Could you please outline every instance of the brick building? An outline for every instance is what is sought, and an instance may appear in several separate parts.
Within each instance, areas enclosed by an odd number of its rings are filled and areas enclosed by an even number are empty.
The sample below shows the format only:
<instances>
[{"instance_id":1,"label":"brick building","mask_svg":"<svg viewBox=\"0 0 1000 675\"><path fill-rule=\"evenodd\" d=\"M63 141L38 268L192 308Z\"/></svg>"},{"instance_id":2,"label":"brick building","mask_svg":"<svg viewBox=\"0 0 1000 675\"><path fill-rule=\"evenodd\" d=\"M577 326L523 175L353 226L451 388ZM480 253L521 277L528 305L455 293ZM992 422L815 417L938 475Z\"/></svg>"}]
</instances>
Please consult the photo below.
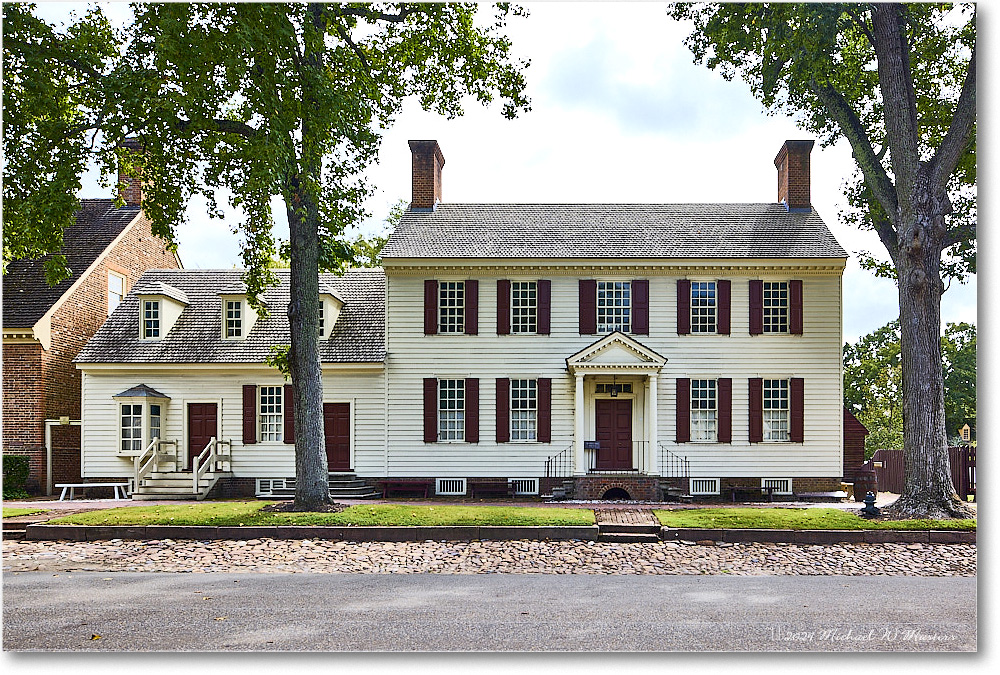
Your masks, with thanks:
<instances>
[{"instance_id":1,"label":"brick building","mask_svg":"<svg viewBox=\"0 0 1000 675\"><path fill-rule=\"evenodd\" d=\"M112 199L82 199L74 224L65 230L63 249L72 275L53 287L46 284L43 267L45 258L12 262L3 278L2 339L3 389L2 441L4 454L21 454L31 457L28 490L34 493L50 492L52 483L80 481L80 453L81 377L72 360L113 311L142 274L149 269L181 267L180 259L151 233L151 224L141 211L141 183L123 176L125 205L118 209ZM47 426L52 447L50 455L46 450Z\"/></svg>"}]
</instances>

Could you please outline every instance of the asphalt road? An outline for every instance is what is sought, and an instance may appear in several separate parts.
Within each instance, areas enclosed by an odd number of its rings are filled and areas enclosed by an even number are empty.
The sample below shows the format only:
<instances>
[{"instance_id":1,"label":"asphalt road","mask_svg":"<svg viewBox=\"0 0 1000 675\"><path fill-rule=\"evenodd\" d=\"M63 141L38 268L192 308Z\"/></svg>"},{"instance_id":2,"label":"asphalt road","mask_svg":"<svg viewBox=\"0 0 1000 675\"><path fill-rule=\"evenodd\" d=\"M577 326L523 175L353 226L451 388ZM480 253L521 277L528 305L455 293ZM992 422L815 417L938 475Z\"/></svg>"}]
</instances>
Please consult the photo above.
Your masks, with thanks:
<instances>
[{"instance_id":1,"label":"asphalt road","mask_svg":"<svg viewBox=\"0 0 1000 675\"><path fill-rule=\"evenodd\" d=\"M683 576L531 575L431 575L91 573L7 573L3 577L3 646L4 650L189 651L671 651L970 651L976 649L976 577Z\"/></svg>"}]
</instances>

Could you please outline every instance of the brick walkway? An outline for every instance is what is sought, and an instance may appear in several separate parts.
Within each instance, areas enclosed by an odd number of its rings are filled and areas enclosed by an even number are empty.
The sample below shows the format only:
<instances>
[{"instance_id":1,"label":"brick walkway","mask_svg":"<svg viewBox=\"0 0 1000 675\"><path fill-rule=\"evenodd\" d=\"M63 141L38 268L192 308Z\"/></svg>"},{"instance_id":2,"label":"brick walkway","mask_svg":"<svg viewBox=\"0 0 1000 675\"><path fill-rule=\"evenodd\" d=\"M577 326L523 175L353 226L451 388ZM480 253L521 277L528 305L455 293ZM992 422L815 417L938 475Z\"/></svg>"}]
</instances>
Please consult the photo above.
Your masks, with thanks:
<instances>
[{"instance_id":1,"label":"brick walkway","mask_svg":"<svg viewBox=\"0 0 1000 675\"><path fill-rule=\"evenodd\" d=\"M613 508L611 509L595 509L595 518L598 525L614 524L619 525L659 525L659 522L653 514L651 509L623 508Z\"/></svg>"}]
</instances>

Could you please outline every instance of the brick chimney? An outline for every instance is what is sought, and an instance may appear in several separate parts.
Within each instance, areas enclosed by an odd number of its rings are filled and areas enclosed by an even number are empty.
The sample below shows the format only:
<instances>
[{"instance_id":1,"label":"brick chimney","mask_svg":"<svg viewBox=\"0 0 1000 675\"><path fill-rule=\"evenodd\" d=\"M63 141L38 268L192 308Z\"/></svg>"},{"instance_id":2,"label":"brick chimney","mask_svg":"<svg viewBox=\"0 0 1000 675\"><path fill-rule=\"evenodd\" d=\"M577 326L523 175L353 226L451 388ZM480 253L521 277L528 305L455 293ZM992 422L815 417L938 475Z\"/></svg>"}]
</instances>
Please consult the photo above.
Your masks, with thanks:
<instances>
[{"instance_id":1,"label":"brick chimney","mask_svg":"<svg viewBox=\"0 0 1000 675\"><path fill-rule=\"evenodd\" d=\"M409 209L416 211L433 211L442 198L442 179L441 174L445 161L437 140L408 140L412 155L412 198Z\"/></svg>"},{"instance_id":2,"label":"brick chimney","mask_svg":"<svg viewBox=\"0 0 1000 675\"><path fill-rule=\"evenodd\" d=\"M814 144L814 140L787 140L783 145L774 160L778 173L778 201L784 204L790 212L811 211L810 180L810 154Z\"/></svg>"},{"instance_id":3,"label":"brick chimney","mask_svg":"<svg viewBox=\"0 0 1000 675\"><path fill-rule=\"evenodd\" d=\"M142 183L141 176L137 176L133 177L126 174L123 169L119 165L118 180L118 188L127 206L134 207L141 206L142 196ZM141 145L137 139L126 139L118 146L133 152L141 153L143 149Z\"/></svg>"}]
</instances>

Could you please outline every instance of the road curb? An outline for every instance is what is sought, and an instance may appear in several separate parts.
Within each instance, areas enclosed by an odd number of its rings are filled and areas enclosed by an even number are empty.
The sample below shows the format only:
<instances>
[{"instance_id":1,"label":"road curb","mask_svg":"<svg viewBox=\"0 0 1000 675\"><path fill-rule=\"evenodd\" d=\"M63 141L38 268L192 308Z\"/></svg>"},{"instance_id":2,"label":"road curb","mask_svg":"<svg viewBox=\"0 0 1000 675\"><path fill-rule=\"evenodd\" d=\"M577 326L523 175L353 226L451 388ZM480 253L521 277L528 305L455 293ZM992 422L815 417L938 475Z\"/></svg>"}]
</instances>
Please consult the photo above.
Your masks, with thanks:
<instances>
[{"instance_id":1,"label":"road curb","mask_svg":"<svg viewBox=\"0 0 1000 675\"><path fill-rule=\"evenodd\" d=\"M419 526L395 527L293 526L232 527L155 525L145 526L99 526L30 524L26 526L25 540L44 540L96 541L113 539L150 540L175 539L209 540L288 539L322 539L352 541L382 541L397 542L435 540L456 541L491 540L578 540L597 541L598 526ZM662 527L659 538L664 541L710 541L724 543L785 543L808 544L870 543L976 543L976 531L808 530L718 529L676 528Z\"/></svg>"}]
</instances>

